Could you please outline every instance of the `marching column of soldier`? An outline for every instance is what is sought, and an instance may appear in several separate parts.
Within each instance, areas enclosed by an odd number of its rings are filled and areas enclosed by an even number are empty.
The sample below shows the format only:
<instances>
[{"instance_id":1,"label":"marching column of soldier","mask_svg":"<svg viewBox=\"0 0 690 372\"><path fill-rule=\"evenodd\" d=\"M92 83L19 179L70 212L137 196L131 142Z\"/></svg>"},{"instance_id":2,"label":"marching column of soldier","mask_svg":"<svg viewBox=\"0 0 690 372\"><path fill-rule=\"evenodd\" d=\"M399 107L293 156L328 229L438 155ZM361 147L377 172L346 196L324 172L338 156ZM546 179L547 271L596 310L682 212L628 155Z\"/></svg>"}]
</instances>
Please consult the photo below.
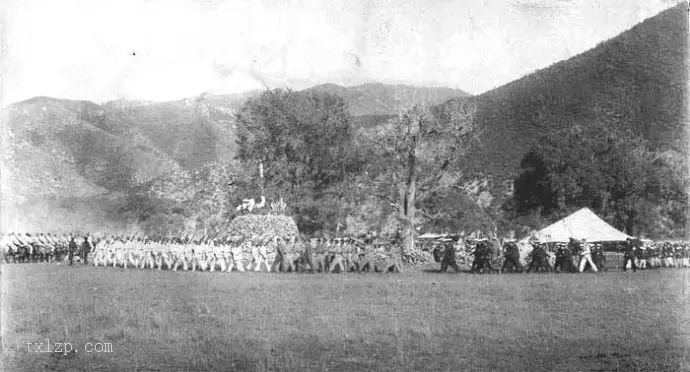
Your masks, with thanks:
<instances>
[{"instance_id":1,"label":"marching column of soldier","mask_svg":"<svg viewBox=\"0 0 690 372\"><path fill-rule=\"evenodd\" d=\"M41 262L46 263L54 262L72 264L77 261L94 265L127 268L192 271L227 272L234 271L305 272L341 273L350 272L402 272L401 262L385 252L382 247L367 239L340 238L332 239L281 238L277 237L269 240L258 238L227 237L214 239L172 238L156 237L116 236L93 238L88 234L79 239L73 234L65 235L43 234L10 234L2 236L3 261L7 263Z\"/></svg>"},{"instance_id":2,"label":"marching column of soldier","mask_svg":"<svg viewBox=\"0 0 690 372\"><path fill-rule=\"evenodd\" d=\"M90 263L97 266L203 271L332 272L401 272L401 263L367 237L361 239L347 238L334 239L276 238L269 241L257 238L226 237L209 239L178 238L123 236L95 237L88 235L41 233L9 233L1 236L2 261L6 263L55 262L71 264L75 262ZM531 252L523 261L516 239L500 239L494 234L488 237L471 239L462 237L442 239L433 250L433 257L441 266L441 271L453 270L460 271L460 267L467 267L474 273L535 272L583 272L587 270L596 272L606 267L602 244L573 240L566 244L554 243L542 243L533 239L528 243L533 247ZM624 271L629 265L632 270L665 267L684 268L690 267L690 243L683 241L665 241L644 243L637 239L630 239L622 244Z\"/></svg>"},{"instance_id":3,"label":"marching column of soldier","mask_svg":"<svg viewBox=\"0 0 690 372\"><path fill-rule=\"evenodd\" d=\"M94 242L89 234L78 237L74 234L35 233L37 234L25 233L10 233L0 235L0 245L2 255L1 260L6 263L16 263L39 262L43 263L62 262L73 262L76 260L88 262L88 256L94 248Z\"/></svg>"},{"instance_id":4,"label":"marching column of soldier","mask_svg":"<svg viewBox=\"0 0 690 372\"><path fill-rule=\"evenodd\" d=\"M471 273L536 272L572 273L589 271L596 272L605 269L606 265L603 244L572 239L567 243L540 242L535 239L530 239L531 252L526 256L523 264L517 240L511 238L503 239L501 243L495 235L491 237L466 239L462 236L456 236L455 239L445 238L438 242L433 250L434 260L441 264L440 271L445 272L451 268L460 272L460 266L468 266ZM638 239L629 239L620 243L617 250L623 254L623 263L620 267L623 271L653 268L690 268L690 242L682 241L668 241L644 243Z\"/></svg>"}]
</instances>

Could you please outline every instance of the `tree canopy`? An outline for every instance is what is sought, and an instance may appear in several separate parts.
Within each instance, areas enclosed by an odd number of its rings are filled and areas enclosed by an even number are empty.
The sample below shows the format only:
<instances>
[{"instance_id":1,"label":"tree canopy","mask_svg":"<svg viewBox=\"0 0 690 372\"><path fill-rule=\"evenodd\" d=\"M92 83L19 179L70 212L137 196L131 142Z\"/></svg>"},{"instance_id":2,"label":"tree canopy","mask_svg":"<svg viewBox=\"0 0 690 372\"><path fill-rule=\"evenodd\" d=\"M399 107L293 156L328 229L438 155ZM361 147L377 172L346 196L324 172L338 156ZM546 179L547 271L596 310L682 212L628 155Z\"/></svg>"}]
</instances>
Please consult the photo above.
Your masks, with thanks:
<instances>
[{"instance_id":1,"label":"tree canopy","mask_svg":"<svg viewBox=\"0 0 690 372\"><path fill-rule=\"evenodd\" d=\"M683 192L687 183L687 173L666 160L662 153L651 150L648 142L631 130L604 126L585 126L577 124L541 137L538 142L522 161L522 171L515 183L515 207L522 213L539 208L543 214L560 213L572 207L587 206L594 209L619 228L633 234L652 231L649 220L658 220L668 213L672 225L683 224L685 217L681 211L687 199ZM656 216L650 215L652 205L657 205L662 200L675 200L673 207L658 211Z\"/></svg>"},{"instance_id":2,"label":"tree canopy","mask_svg":"<svg viewBox=\"0 0 690 372\"><path fill-rule=\"evenodd\" d=\"M271 197L284 197L301 227L316 231L325 224L336 225L344 216L339 211L342 199L349 194L350 180L360 171L363 160L355 142L351 116L347 112L342 98L325 92L296 92L289 90L276 89L262 94L246 103L237 115L237 128L238 158L247 166L262 163L265 170L265 186Z\"/></svg>"},{"instance_id":3,"label":"tree canopy","mask_svg":"<svg viewBox=\"0 0 690 372\"><path fill-rule=\"evenodd\" d=\"M327 93L304 92L276 89L262 94L258 97L247 102L237 115L237 142L239 146L238 157L244 161L262 161L266 170L266 180L273 184L293 188L307 186L317 189L325 188L341 180L351 167L356 166L356 162L347 161L352 153L352 138L351 119L341 98Z\"/></svg>"}]
</instances>

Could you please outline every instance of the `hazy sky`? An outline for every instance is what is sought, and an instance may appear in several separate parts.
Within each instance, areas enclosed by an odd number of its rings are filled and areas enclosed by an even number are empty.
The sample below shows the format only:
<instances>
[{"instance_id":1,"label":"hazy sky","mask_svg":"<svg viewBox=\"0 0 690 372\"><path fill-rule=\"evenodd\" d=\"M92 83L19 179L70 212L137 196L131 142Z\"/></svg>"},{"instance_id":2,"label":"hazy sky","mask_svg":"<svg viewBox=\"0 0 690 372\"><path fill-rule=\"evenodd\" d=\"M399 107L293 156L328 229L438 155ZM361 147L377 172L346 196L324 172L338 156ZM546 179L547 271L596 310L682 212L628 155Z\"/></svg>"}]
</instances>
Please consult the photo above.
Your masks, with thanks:
<instances>
[{"instance_id":1,"label":"hazy sky","mask_svg":"<svg viewBox=\"0 0 690 372\"><path fill-rule=\"evenodd\" d=\"M266 0L229 1L211 0L7 0L3 2L2 42L4 104L39 95L92 100L98 102L121 98L167 100L197 95L203 92L230 93L256 89L290 86L298 89L326 82L349 85L370 81L455 87L477 94L586 50L666 8L673 6L678 1L646 0L471 0L466 1Z\"/></svg>"}]
</instances>

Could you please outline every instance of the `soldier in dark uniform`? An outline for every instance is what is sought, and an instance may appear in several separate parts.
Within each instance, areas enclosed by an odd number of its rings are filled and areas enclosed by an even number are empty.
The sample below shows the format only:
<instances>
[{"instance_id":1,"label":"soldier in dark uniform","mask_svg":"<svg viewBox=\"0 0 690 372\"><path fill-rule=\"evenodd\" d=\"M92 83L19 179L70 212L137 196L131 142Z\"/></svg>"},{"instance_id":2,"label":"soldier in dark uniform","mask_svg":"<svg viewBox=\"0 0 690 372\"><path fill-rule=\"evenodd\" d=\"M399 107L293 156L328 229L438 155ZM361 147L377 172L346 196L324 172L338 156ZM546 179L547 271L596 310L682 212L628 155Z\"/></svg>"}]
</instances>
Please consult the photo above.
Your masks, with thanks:
<instances>
[{"instance_id":1,"label":"soldier in dark uniform","mask_svg":"<svg viewBox=\"0 0 690 372\"><path fill-rule=\"evenodd\" d=\"M478 274L483 266L483 260L485 255L484 251L484 247L481 241L474 241L474 249L472 253L473 258L470 271Z\"/></svg>"},{"instance_id":2,"label":"soldier in dark uniform","mask_svg":"<svg viewBox=\"0 0 690 372\"><path fill-rule=\"evenodd\" d=\"M623 246L624 251L624 255L623 272L627 271L627 264L630 260L633 272L636 272L637 268L635 260L636 259L635 255L637 247L636 241L632 238L628 238Z\"/></svg>"},{"instance_id":3,"label":"soldier in dark uniform","mask_svg":"<svg viewBox=\"0 0 690 372\"><path fill-rule=\"evenodd\" d=\"M70 235L70 240L68 246L68 251L69 265L73 265L74 254L75 254L78 249L79 249L74 237L71 233Z\"/></svg>"},{"instance_id":4,"label":"soldier in dark uniform","mask_svg":"<svg viewBox=\"0 0 690 372\"><path fill-rule=\"evenodd\" d=\"M315 273L315 269L313 261L313 255L312 251L311 242L307 239L303 239L304 245L304 250L301 258L300 259L300 265L304 271L308 265L311 273Z\"/></svg>"},{"instance_id":5,"label":"soldier in dark uniform","mask_svg":"<svg viewBox=\"0 0 690 372\"><path fill-rule=\"evenodd\" d=\"M93 248L91 243L89 239L89 235L87 233L84 238L84 240L81 247L81 258L84 264L88 264L88 256L92 249Z\"/></svg>"},{"instance_id":6,"label":"soldier in dark uniform","mask_svg":"<svg viewBox=\"0 0 690 372\"><path fill-rule=\"evenodd\" d=\"M270 270L272 272L286 272L287 270L285 259L286 255L282 238L276 238L276 255L273 263Z\"/></svg>"},{"instance_id":7,"label":"soldier in dark uniform","mask_svg":"<svg viewBox=\"0 0 690 372\"><path fill-rule=\"evenodd\" d=\"M531 253L531 260L527 270L528 273L533 271L538 272L543 269L548 272L552 272L553 270L548 261L548 254L545 249L543 245L536 242L529 242L533 245L533 250Z\"/></svg>"},{"instance_id":8,"label":"soldier in dark uniform","mask_svg":"<svg viewBox=\"0 0 690 372\"><path fill-rule=\"evenodd\" d=\"M666 242L664 242L661 248L659 253L662 261L662 267L672 267L674 264L672 247L671 247L670 243Z\"/></svg>"},{"instance_id":9,"label":"soldier in dark uniform","mask_svg":"<svg viewBox=\"0 0 690 372\"><path fill-rule=\"evenodd\" d=\"M568 246L559 246L556 251L556 258L554 268L554 272L564 272L573 273L577 271L577 269L573 263L573 257L572 252Z\"/></svg>"},{"instance_id":10,"label":"soldier in dark uniform","mask_svg":"<svg viewBox=\"0 0 690 372\"><path fill-rule=\"evenodd\" d=\"M505 252L504 253L504 262L501 271L502 273L507 271L514 272L512 271L522 272L523 268L520 262L520 255L519 250L517 244L513 241L508 241L504 243Z\"/></svg>"},{"instance_id":11,"label":"soldier in dark uniform","mask_svg":"<svg viewBox=\"0 0 690 372\"><path fill-rule=\"evenodd\" d=\"M434 259L435 262L440 263L442 260L444 252L443 251L443 245L439 244L433 247L435 248L432 251L432 255Z\"/></svg>"},{"instance_id":12,"label":"soldier in dark uniform","mask_svg":"<svg viewBox=\"0 0 690 372\"><path fill-rule=\"evenodd\" d=\"M500 272L500 270L492 265L492 251L488 241L486 240L480 240L475 247L474 254L474 259L472 265L472 271L476 273L482 273L486 271L491 272Z\"/></svg>"},{"instance_id":13,"label":"soldier in dark uniform","mask_svg":"<svg viewBox=\"0 0 690 372\"><path fill-rule=\"evenodd\" d=\"M473 261L471 265L471 271L477 273L482 273L486 267L488 263L488 259L489 255L488 246L486 246L483 240L481 240L476 242L473 254Z\"/></svg>"},{"instance_id":14,"label":"soldier in dark uniform","mask_svg":"<svg viewBox=\"0 0 690 372\"><path fill-rule=\"evenodd\" d=\"M454 245L451 240L451 242L443 242L443 256L441 260L441 267L440 272L447 272L448 267L452 267L456 272L460 271L456 261L456 249Z\"/></svg>"}]
</instances>

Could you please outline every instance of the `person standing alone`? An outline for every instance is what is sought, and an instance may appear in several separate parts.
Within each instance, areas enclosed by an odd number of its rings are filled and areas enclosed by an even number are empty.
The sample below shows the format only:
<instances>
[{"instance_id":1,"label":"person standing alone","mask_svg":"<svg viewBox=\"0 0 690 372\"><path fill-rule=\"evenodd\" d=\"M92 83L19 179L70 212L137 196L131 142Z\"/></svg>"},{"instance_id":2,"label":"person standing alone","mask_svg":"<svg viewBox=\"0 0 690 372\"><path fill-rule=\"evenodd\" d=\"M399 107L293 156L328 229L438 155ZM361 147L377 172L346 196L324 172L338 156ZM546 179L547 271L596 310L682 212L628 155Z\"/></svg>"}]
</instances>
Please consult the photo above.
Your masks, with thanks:
<instances>
[{"instance_id":1,"label":"person standing alone","mask_svg":"<svg viewBox=\"0 0 690 372\"><path fill-rule=\"evenodd\" d=\"M592 260L591 253L591 247L589 243L583 238L582 241L579 254L580 254L579 271L581 273L583 272L587 263L589 263L591 267L593 272L599 272L596 266Z\"/></svg>"}]
</instances>

